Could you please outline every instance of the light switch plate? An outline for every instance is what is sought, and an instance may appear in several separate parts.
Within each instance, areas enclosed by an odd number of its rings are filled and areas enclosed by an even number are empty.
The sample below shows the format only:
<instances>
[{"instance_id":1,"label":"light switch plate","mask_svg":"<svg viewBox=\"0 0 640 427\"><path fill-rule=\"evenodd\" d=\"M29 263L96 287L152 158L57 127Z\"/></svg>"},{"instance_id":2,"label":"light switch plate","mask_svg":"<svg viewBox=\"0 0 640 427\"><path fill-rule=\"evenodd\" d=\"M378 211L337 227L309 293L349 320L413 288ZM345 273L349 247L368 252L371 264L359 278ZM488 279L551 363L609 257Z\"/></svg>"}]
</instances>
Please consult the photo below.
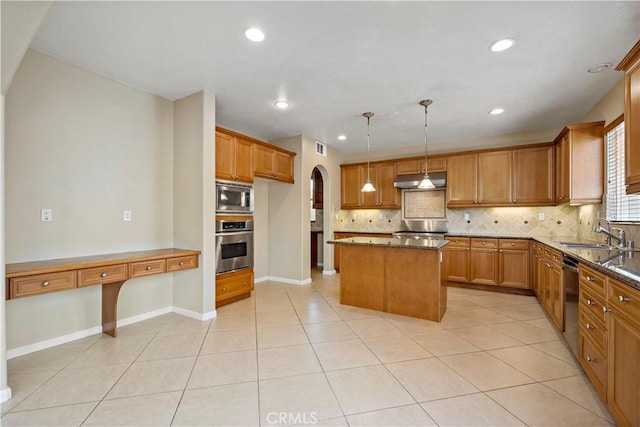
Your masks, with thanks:
<instances>
[{"instance_id":1,"label":"light switch plate","mask_svg":"<svg viewBox=\"0 0 640 427\"><path fill-rule=\"evenodd\" d=\"M130 210L124 210L123 213L123 220L126 221L132 221L132 211Z\"/></svg>"},{"instance_id":2,"label":"light switch plate","mask_svg":"<svg viewBox=\"0 0 640 427\"><path fill-rule=\"evenodd\" d=\"M545 214L541 212L539 213L538 214L538 220L540 221L544 221L545 219Z\"/></svg>"},{"instance_id":3,"label":"light switch plate","mask_svg":"<svg viewBox=\"0 0 640 427\"><path fill-rule=\"evenodd\" d=\"M42 209L41 210L41 221L44 222L48 222L52 221L52 209L46 208Z\"/></svg>"}]
</instances>

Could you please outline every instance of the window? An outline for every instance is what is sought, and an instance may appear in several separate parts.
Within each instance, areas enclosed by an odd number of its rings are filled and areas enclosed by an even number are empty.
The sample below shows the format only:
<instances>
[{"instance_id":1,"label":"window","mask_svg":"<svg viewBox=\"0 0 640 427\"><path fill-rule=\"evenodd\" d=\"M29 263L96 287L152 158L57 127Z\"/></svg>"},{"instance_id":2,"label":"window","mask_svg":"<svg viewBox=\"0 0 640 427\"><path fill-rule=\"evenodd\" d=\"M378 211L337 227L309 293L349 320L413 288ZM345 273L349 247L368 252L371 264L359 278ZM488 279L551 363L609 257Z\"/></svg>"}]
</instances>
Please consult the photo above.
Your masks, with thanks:
<instances>
[{"instance_id":1,"label":"window","mask_svg":"<svg viewBox=\"0 0 640 427\"><path fill-rule=\"evenodd\" d=\"M615 121L605 130L606 170L606 179L607 179L605 204L606 206L606 218L611 221L629 222L630 221L640 221L640 195L627 195L625 191L625 143L624 122L621 117Z\"/></svg>"}]
</instances>

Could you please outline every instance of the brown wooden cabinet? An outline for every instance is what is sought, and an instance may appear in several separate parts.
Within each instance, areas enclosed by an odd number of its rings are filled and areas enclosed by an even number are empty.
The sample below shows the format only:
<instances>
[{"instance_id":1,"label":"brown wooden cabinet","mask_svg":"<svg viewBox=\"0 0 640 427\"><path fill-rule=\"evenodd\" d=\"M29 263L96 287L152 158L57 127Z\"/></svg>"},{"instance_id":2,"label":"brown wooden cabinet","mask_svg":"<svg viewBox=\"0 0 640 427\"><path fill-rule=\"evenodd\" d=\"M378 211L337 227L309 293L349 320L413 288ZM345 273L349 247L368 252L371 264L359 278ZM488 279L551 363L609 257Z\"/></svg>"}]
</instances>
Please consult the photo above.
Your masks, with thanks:
<instances>
[{"instance_id":1,"label":"brown wooden cabinet","mask_svg":"<svg viewBox=\"0 0 640 427\"><path fill-rule=\"evenodd\" d=\"M513 193L512 201L514 205L529 206L552 205L555 203L554 184L554 144L547 144L538 146L516 149L512 150L513 156L513 181L512 185Z\"/></svg>"},{"instance_id":2,"label":"brown wooden cabinet","mask_svg":"<svg viewBox=\"0 0 640 427\"><path fill-rule=\"evenodd\" d=\"M253 183L253 165L252 142L244 139L221 128L216 128L216 178L227 180L244 182Z\"/></svg>"},{"instance_id":3,"label":"brown wooden cabinet","mask_svg":"<svg viewBox=\"0 0 640 427\"><path fill-rule=\"evenodd\" d=\"M533 288L540 301L556 326L562 331L564 328L564 294L562 264L562 254L556 250L540 243L536 243L534 247L534 274L533 272L534 281Z\"/></svg>"},{"instance_id":4,"label":"brown wooden cabinet","mask_svg":"<svg viewBox=\"0 0 640 427\"><path fill-rule=\"evenodd\" d=\"M383 237L388 238L392 237L392 234L380 233L371 233L349 232L334 232L334 239L339 239L351 237ZM334 249L334 269L339 272L340 266L340 245L333 245Z\"/></svg>"},{"instance_id":5,"label":"brown wooden cabinet","mask_svg":"<svg viewBox=\"0 0 640 427\"><path fill-rule=\"evenodd\" d=\"M640 301L640 292L609 277L607 289L607 301L611 311L609 321L607 395L607 403L614 414L619 424L623 426L640 426Z\"/></svg>"},{"instance_id":6,"label":"brown wooden cabinet","mask_svg":"<svg viewBox=\"0 0 640 427\"><path fill-rule=\"evenodd\" d=\"M472 283L487 285L498 285L499 277L498 239L486 239L472 238L470 244L470 278Z\"/></svg>"},{"instance_id":7,"label":"brown wooden cabinet","mask_svg":"<svg viewBox=\"0 0 640 427\"><path fill-rule=\"evenodd\" d=\"M529 242L526 240L512 239L499 239L499 285L508 287L530 289L529 278Z\"/></svg>"},{"instance_id":8,"label":"brown wooden cabinet","mask_svg":"<svg viewBox=\"0 0 640 427\"><path fill-rule=\"evenodd\" d=\"M444 256L448 258L447 261L448 270L442 274L447 274L447 280L455 282L462 282L467 283L471 281L470 276L470 239L463 237L447 237L449 244L444 249Z\"/></svg>"},{"instance_id":9,"label":"brown wooden cabinet","mask_svg":"<svg viewBox=\"0 0 640 427\"><path fill-rule=\"evenodd\" d=\"M625 132L625 162L626 190L628 194L640 192L640 41L638 41L628 54L615 69L625 72L625 106L624 110Z\"/></svg>"},{"instance_id":10,"label":"brown wooden cabinet","mask_svg":"<svg viewBox=\"0 0 640 427\"><path fill-rule=\"evenodd\" d=\"M254 288L254 275L253 268L249 268L216 275L216 307L219 307L241 299L248 298Z\"/></svg>"},{"instance_id":11,"label":"brown wooden cabinet","mask_svg":"<svg viewBox=\"0 0 640 427\"><path fill-rule=\"evenodd\" d=\"M424 156L420 157L416 157L400 159L396 159L397 171L397 175L407 175L424 173L425 171ZM427 156L427 162L428 172L439 172L446 171L447 165L447 158L444 156Z\"/></svg>"},{"instance_id":12,"label":"brown wooden cabinet","mask_svg":"<svg viewBox=\"0 0 640 427\"><path fill-rule=\"evenodd\" d=\"M368 169L367 164L359 164L341 165L341 209L367 209L371 208L382 209L400 209L400 191L393 185L396 175L396 162L375 162L370 164ZM376 191L369 193L364 193L360 191L367 179L368 175Z\"/></svg>"},{"instance_id":13,"label":"brown wooden cabinet","mask_svg":"<svg viewBox=\"0 0 640 427\"><path fill-rule=\"evenodd\" d=\"M294 183L294 161L295 153L284 150L271 145L260 143L253 143L254 169L254 176L290 183Z\"/></svg>"},{"instance_id":14,"label":"brown wooden cabinet","mask_svg":"<svg viewBox=\"0 0 640 427\"><path fill-rule=\"evenodd\" d=\"M492 150L476 153L471 153L449 156L447 166L447 207L470 207L503 206L512 204L512 154L511 150Z\"/></svg>"},{"instance_id":15,"label":"brown wooden cabinet","mask_svg":"<svg viewBox=\"0 0 640 427\"><path fill-rule=\"evenodd\" d=\"M577 205L601 202L603 193L604 155L604 121L600 121L566 126L560 133L555 141L557 145L556 161L556 202L561 203L568 203L572 205Z\"/></svg>"}]
</instances>

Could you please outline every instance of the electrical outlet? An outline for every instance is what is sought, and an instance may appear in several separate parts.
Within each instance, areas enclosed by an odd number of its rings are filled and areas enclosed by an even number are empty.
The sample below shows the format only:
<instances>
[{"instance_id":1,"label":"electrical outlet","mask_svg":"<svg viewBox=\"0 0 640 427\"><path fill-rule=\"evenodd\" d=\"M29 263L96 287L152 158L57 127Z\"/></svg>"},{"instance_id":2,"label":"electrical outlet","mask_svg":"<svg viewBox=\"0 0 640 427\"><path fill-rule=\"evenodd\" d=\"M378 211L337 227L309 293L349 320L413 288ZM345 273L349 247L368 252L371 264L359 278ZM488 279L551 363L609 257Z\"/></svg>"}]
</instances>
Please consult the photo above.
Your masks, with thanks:
<instances>
[{"instance_id":1,"label":"electrical outlet","mask_svg":"<svg viewBox=\"0 0 640 427\"><path fill-rule=\"evenodd\" d=\"M126 221L132 221L132 211L130 210L124 210L123 213L123 220Z\"/></svg>"},{"instance_id":2,"label":"electrical outlet","mask_svg":"<svg viewBox=\"0 0 640 427\"><path fill-rule=\"evenodd\" d=\"M379 221L380 220L384 220L385 217L384 214L380 213L378 216Z\"/></svg>"},{"instance_id":3,"label":"electrical outlet","mask_svg":"<svg viewBox=\"0 0 640 427\"><path fill-rule=\"evenodd\" d=\"M51 222L52 220L52 209L44 208L45 209L41 209L41 221L44 222Z\"/></svg>"},{"instance_id":4,"label":"electrical outlet","mask_svg":"<svg viewBox=\"0 0 640 427\"><path fill-rule=\"evenodd\" d=\"M541 212L539 213L538 214L538 220L540 221L544 221L545 219L545 214Z\"/></svg>"},{"instance_id":5,"label":"electrical outlet","mask_svg":"<svg viewBox=\"0 0 640 427\"><path fill-rule=\"evenodd\" d=\"M464 221L469 221L470 217L469 213L464 213L463 218L464 216Z\"/></svg>"}]
</instances>

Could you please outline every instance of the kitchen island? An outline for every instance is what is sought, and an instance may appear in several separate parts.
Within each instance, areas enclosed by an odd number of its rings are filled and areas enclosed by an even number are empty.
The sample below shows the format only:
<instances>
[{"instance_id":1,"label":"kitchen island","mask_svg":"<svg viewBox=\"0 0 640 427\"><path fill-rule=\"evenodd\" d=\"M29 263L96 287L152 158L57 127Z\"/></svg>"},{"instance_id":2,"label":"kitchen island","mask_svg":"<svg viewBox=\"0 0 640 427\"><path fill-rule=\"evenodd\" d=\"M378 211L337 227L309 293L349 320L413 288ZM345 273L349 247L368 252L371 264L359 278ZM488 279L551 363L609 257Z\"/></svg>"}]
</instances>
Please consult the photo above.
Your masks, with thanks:
<instances>
[{"instance_id":1,"label":"kitchen island","mask_svg":"<svg viewBox=\"0 0 640 427\"><path fill-rule=\"evenodd\" d=\"M444 240L407 239L372 237L350 237L331 241L330 244L340 245L340 303L348 305L436 321L440 321L446 309L447 292L446 276L440 273L445 270L442 249L448 242Z\"/></svg>"}]
</instances>

